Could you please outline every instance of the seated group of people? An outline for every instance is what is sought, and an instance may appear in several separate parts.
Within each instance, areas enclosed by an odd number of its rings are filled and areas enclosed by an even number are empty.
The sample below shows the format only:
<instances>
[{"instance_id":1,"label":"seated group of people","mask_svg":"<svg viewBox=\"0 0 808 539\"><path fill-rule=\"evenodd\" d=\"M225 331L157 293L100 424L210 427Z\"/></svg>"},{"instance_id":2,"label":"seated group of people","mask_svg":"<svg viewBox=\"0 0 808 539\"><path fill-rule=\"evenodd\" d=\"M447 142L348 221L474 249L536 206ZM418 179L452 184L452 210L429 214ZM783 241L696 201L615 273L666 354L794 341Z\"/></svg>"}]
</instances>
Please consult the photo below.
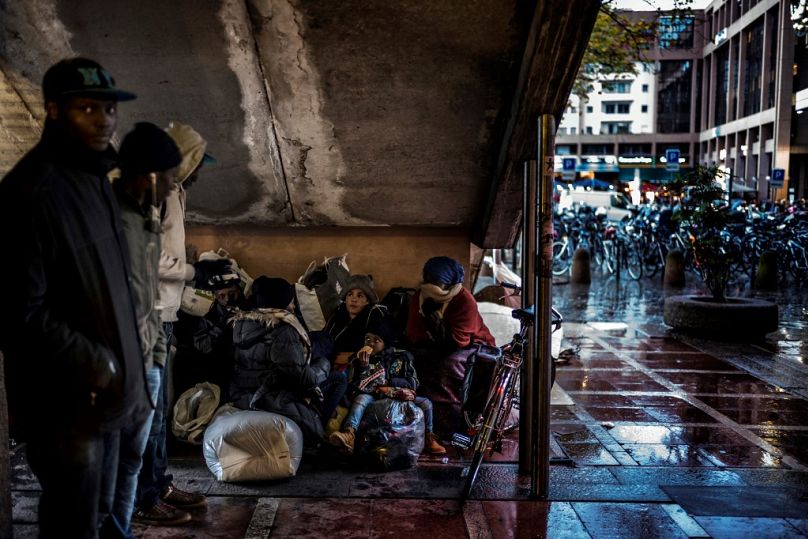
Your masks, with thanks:
<instances>
[{"instance_id":1,"label":"seated group of people","mask_svg":"<svg viewBox=\"0 0 808 539\"><path fill-rule=\"evenodd\" d=\"M250 297L245 299L237 282L222 282L215 292L215 301L207 315L199 322L194 337L194 347L211 358L213 379L237 408L275 412L294 420L302 430L305 446L314 447L325 441L346 454L352 454L363 413L375 400L387 398L412 402L423 411L425 426L425 452L438 455L446 452L433 428L433 398L440 410L440 432L447 435L458 426L460 386L466 357L480 344L494 345L494 340L479 313L473 295L463 287L464 271L461 264L448 257L433 257L424 264L422 282L410 301L406 327L400 327L379 299L369 275L351 275L341 292L342 301L321 331L309 331L296 303L294 286L282 278L258 277L252 284ZM349 408L339 429L326 434L326 424L336 416L339 405Z\"/></svg>"}]
</instances>

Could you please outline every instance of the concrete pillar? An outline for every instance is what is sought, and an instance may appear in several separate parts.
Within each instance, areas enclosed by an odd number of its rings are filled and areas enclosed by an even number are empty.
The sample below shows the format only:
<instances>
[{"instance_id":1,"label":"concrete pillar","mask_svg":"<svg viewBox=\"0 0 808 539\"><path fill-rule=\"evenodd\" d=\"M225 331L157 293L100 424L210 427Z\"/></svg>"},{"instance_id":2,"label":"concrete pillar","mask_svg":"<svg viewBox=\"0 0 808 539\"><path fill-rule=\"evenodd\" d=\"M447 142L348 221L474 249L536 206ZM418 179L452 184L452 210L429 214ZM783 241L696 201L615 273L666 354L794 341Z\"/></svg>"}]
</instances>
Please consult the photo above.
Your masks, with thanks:
<instances>
[{"instance_id":1,"label":"concrete pillar","mask_svg":"<svg viewBox=\"0 0 808 539\"><path fill-rule=\"evenodd\" d=\"M663 284L666 286L674 286L679 287L685 285L685 273L684 254L679 250L674 249L669 251L666 257L663 278Z\"/></svg>"},{"instance_id":2,"label":"concrete pillar","mask_svg":"<svg viewBox=\"0 0 808 539\"><path fill-rule=\"evenodd\" d=\"M793 77L791 71L794 58L794 42L795 38L790 19L790 5L787 1L778 4L777 36L778 34L776 62L775 102L774 143L774 152L772 168L780 168L785 170L785 182L782 189L777 189L773 199L785 198L791 183L789 166L790 156L790 142L792 118L791 112L792 108ZM767 15L765 28L769 28L768 22L773 13L771 10ZM771 46L767 43L764 47L764 51L768 50L766 46ZM764 61L764 68L768 65Z\"/></svg>"},{"instance_id":3,"label":"concrete pillar","mask_svg":"<svg viewBox=\"0 0 808 539\"><path fill-rule=\"evenodd\" d=\"M591 267L590 254L588 250L581 248L579 248L574 251L570 275L570 283L575 284L591 284Z\"/></svg>"},{"instance_id":4,"label":"concrete pillar","mask_svg":"<svg viewBox=\"0 0 808 539\"><path fill-rule=\"evenodd\" d=\"M4 372L4 360L2 351L0 351L0 537L12 537L12 513L11 504L10 481L9 437L8 408L6 396Z\"/></svg>"}]
</instances>

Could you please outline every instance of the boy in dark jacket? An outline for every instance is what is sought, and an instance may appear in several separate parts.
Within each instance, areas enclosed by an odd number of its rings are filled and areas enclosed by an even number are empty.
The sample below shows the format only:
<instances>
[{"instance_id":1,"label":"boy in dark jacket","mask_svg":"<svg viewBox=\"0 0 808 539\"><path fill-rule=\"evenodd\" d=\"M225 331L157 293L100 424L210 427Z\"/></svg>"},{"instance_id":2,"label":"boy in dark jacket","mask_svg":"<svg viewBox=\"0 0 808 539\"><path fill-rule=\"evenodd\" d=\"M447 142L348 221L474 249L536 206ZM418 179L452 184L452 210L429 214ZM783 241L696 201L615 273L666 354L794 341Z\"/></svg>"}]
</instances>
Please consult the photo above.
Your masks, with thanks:
<instances>
[{"instance_id":1,"label":"boy in dark jacket","mask_svg":"<svg viewBox=\"0 0 808 539\"><path fill-rule=\"evenodd\" d=\"M344 421L342 430L332 433L329 437L329 442L345 453L352 454L354 449L355 433L365 411L376 399L387 398L406 401L412 401L423 411L426 431L424 451L434 455L444 454L446 451L432 431L432 403L427 397L417 396L415 392L419 384L413 364L413 355L409 352L392 346L396 335L395 330L387 319L371 320L365 339L365 345L354 356L349 374L349 384L347 394L352 401L350 410Z\"/></svg>"}]
</instances>

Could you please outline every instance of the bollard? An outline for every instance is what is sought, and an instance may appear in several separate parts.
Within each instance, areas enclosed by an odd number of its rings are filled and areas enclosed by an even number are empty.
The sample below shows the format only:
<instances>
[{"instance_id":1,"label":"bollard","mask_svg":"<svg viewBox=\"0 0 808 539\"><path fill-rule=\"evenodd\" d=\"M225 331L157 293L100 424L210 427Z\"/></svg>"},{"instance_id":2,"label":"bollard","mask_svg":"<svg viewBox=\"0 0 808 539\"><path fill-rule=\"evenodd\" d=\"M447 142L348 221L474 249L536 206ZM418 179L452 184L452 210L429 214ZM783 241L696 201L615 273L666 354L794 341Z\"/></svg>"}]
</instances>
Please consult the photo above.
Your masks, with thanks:
<instances>
[{"instance_id":1,"label":"bollard","mask_svg":"<svg viewBox=\"0 0 808 539\"><path fill-rule=\"evenodd\" d=\"M666 257L663 281L663 285L680 287L685 285L685 279L684 256L681 251L674 249L669 251Z\"/></svg>"},{"instance_id":2,"label":"bollard","mask_svg":"<svg viewBox=\"0 0 808 539\"><path fill-rule=\"evenodd\" d=\"M579 248L574 251L570 275L570 283L575 284L591 284L590 254L589 251L583 248Z\"/></svg>"},{"instance_id":3,"label":"bollard","mask_svg":"<svg viewBox=\"0 0 808 539\"><path fill-rule=\"evenodd\" d=\"M777 253L772 251L766 251L761 254L756 273L754 284L755 288L769 290L777 289L778 283L778 268Z\"/></svg>"}]
</instances>

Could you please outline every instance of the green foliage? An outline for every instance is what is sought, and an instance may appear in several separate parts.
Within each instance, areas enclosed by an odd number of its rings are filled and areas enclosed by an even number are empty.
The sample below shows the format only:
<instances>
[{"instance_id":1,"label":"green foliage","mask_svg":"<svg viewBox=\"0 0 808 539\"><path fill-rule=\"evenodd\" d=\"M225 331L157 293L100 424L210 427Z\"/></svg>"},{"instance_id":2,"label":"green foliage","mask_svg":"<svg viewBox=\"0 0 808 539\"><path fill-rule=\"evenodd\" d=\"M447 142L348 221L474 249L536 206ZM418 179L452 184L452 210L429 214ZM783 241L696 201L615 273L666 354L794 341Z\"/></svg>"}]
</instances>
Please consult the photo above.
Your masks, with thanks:
<instances>
[{"instance_id":1,"label":"green foliage","mask_svg":"<svg viewBox=\"0 0 808 539\"><path fill-rule=\"evenodd\" d=\"M668 186L671 190L681 194L681 207L675 218L689 227L693 240L696 266L704 282L716 301L724 301L726 288L729 277L729 259L727 253L728 247L720 234L730 222L729 206L723 199L725 193L716 180L724 173L715 167L704 167L698 165L688 173L680 176Z\"/></svg>"},{"instance_id":2,"label":"green foliage","mask_svg":"<svg viewBox=\"0 0 808 539\"><path fill-rule=\"evenodd\" d=\"M665 14L672 14L676 16L683 16L690 13L689 6L693 0L675 0L673 9L664 12L654 7L654 0L647 0L649 11L655 11L654 16L649 18L632 17L626 12L617 11L614 0L608 0L603 2L586 50L572 92L585 102L588 94L593 88L593 83L618 74L636 74L636 62L646 60L645 51L654 46L657 30L658 18Z\"/></svg>"}]
</instances>

